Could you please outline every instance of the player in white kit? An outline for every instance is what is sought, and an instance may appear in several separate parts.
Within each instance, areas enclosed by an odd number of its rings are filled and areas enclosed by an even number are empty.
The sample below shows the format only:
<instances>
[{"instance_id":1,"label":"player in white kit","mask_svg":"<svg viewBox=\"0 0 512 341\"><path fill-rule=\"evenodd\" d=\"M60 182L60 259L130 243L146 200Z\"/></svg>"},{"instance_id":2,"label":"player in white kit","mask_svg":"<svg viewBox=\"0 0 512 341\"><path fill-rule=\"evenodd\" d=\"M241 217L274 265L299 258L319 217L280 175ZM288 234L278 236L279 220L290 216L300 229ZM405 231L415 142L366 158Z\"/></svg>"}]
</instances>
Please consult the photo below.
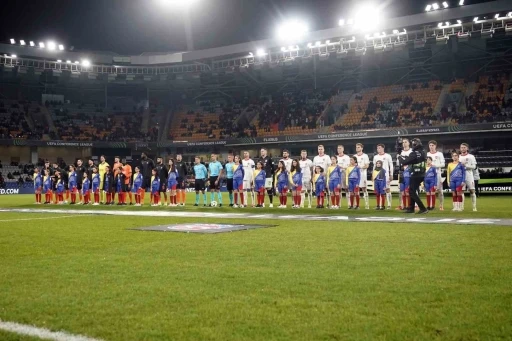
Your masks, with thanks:
<instances>
[{"instance_id":1,"label":"player in white kit","mask_svg":"<svg viewBox=\"0 0 512 341\"><path fill-rule=\"evenodd\" d=\"M466 172L465 185L466 189L469 189L471 198L473 211L477 211L476 202L475 184L474 179L473 172L477 166L476 160L474 156L468 152L470 146L466 143L462 143L460 147L461 153L459 157L459 161L465 166ZM463 194L462 211L464 208L464 196Z\"/></svg>"},{"instance_id":2,"label":"player in white kit","mask_svg":"<svg viewBox=\"0 0 512 341\"><path fill-rule=\"evenodd\" d=\"M442 178L441 174L442 170L445 166L445 159L443 153L437 151L437 143L435 140L429 141L429 151L426 156L432 158L432 167L436 168L437 174L437 181L436 190L438 195L439 201L439 210L442 211L444 210L444 198Z\"/></svg>"},{"instance_id":3,"label":"player in white kit","mask_svg":"<svg viewBox=\"0 0 512 341\"><path fill-rule=\"evenodd\" d=\"M399 154L404 157L408 157L411 153L413 149L410 149L410 142L408 138L403 138L402 141L402 152ZM406 207L405 203L406 199L405 194L404 192L400 191L399 202L399 206L397 209L401 210L405 210L409 207ZM398 158L398 154L397 157L397 167L400 167ZM408 166L403 166L401 170L402 171ZM401 180L403 179L398 179Z\"/></svg>"},{"instance_id":4,"label":"player in white kit","mask_svg":"<svg viewBox=\"0 0 512 341\"><path fill-rule=\"evenodd\" d=\"M283 156L281 160L279 160L284 162L287 172L289 172L291 171L292 161L293 161L289 156L289 151L285 149L283 151Z\"/></svg>"},{"instance_id":5,"label":"player in white kit","mask_svg":"<svg viewBox=\"0 0 512 341\"><path fill-rule=\"evenodd\" d=\"M358 163L358 167L360 168L361 177L359 186L363 191L363 195L365 202L365 208L369 210L369 199L367 189L367 173L370 163L368 155L363 152L364 145L360 143L356 143L356 155L354 155L357 159Z\"/></svg>"},{"instance_id":6,"label":"player in white kit","mask_svg":"<svg viewBox=\"0 0 512 341\"><path fill-rule=\"evenodd\" d=\"M244 172L243 189L244 201L247 206L248 193L251 193L251 202L252 206L255 206L255 200L251 185L253 181L253 177L255 168L255 163L249 156L249 152L244 150L243 154L244 158L242 160L242 164Z\"/></svg>"},{"instance_id":7,"label":"player in white kit","mask_svg":"<svg viewBox=\"0 0 512 341\"><path fill-rule=\"evenodd\" d=\"M317 166L322 167L325 173L326 173L328 168L331 164L331 160L329 156L325 154L325 150L323 145L319 145L318 148L318 155L314 157L313 162L313 164L314 170Z\"/></svg>"},{"instance_id":8,"label":"player in white kit","mask_svg":"<svg viewBox=\"0 0 512 341\"><path fill-rule=\"evenodd\" d=\"M391 210L392 197L390 188L391 182L393 179L393 173L394 169L391 155L385 152L385 144L377 144L377 154L374 155L373 162L374 168L378 161L382 161L382 167L386 172L387 179L386 180L386 192L387 208Z\"/></svg>"},{"instance_id":9,"label":"player in white kit","mask_svg":"<svg viewBox=\"0 0 512 341\"><path fill-rule=\"evenodd\" d=\"M348 155L344 154L344 146L342 145L338 145L337 150L337 163L341 170L341 177L342 181L341 185L341 189L345 191L347 200L348 207L350 207L350 193L348 190L348 184L346 184L346 169L349 167L350 163L350 158ZM341 199L340 201L340 206L341 204ZM342 193L339 194L342 196Z\"/></svg>"},{"instance_id":10,"label":"player in white kit","mask_svg":"<svg viewBox=\"0 0 512 341\"><path fill-rule=\"evenodd\" d=\"M312 192L312 174L313 162L307 158L307 151L302 149L301 153L301 157L299 163L301 169L302 177L302 182L301 203L301 207L304 207L306 192L308 196L308 208L312 208L311 207L312 198L311 200Z\"/></svg>"}]
</instances>

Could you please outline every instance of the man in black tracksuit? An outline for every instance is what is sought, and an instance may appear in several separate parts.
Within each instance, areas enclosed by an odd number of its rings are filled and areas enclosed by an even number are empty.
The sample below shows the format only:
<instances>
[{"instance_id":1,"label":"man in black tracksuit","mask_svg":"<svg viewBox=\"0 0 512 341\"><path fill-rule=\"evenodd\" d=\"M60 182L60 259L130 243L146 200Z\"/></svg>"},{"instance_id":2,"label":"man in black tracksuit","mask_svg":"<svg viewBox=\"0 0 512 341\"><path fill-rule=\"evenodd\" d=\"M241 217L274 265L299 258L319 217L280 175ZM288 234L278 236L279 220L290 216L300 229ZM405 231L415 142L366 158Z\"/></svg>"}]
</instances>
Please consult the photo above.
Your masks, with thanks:
<instances>
[{"instance_id":1,"label":"man in black tracksuit","mask_svg":"<svg viewBox=\"0 0 512 341\"><path fill-rule=\"evenodd\" d=\"M175 164L176 170L178 174L177 179L177 189L180 190L186 190L187 170L187 168L185 162L183 162L181 154L177 154L176 157Z\"/></svg>"},{"instance_id":2,"label":"man in black tracksuit","mask_svg":"<svg viewBox=\"0 0 512 341\"><path fill-rule=\"evenodd\" d=\"M154 161L152 159L148 158L146 154L142 152L141 157L141 172L143 176L143 182L144 182L142 187L146 190L148 190L151 186L151 181L152 171L155 167Z\"/></svg>"},{"instance_id":3,"label":"man in black tracksuit","mask_svg":"<svg viewBox=\"0 0 512 341\"><path fill-rule=\"evenodd\" d=\"M91 159L88 160L87 172L89 180L90 181L92 181L93 168L95 167L94 161Z\"/></svg>"},{"instance_id":4,"label":"man in black tracksuit","mask_svg":"<svg viewBox=\"0 0 512 341\"><path fill-rule=\"evenodd\" d=\"M264 171L266 175L265 188L266 188L270 203L270 207L273 207L273 202L274 186L273 182L274 176L274 169L275 171L274 163L271 157L267 155L267 149L262 148L260 152L261 157L257 161L262 162Z\"/></svg>"},{"instance_id":5,"label":"man in black tracksuit","mask_svg":"<svg viewBox=\"0 0 512 341\"><path fill-rule=\"evenodd\" d=\"M164 193L164 203L167 203L167 195L166 191L168 174L168 170L166 166L163 162L163 158L161 157L157 157L157 162L156 166L157 174L160 180L160 193Z\"/></svg>"},{"instance_id":6,"label":"man in black tracksuit","mask_svg":"<svg viewBox=\"0 0 512 341\"><path fill-rule=\"evenodd\" d=\"M408 165L411 173L410 184L410 189L409 191L411 200L409 208L404 213L414 213L415 205L416 203L420 209L419 214L429 213L419 197L419 188L424 179L426 167L426 155L420 139L414 138L412 141L413 150L408 157L400 156L399 157L400 166Z\"/></svg>"}]
</instances>

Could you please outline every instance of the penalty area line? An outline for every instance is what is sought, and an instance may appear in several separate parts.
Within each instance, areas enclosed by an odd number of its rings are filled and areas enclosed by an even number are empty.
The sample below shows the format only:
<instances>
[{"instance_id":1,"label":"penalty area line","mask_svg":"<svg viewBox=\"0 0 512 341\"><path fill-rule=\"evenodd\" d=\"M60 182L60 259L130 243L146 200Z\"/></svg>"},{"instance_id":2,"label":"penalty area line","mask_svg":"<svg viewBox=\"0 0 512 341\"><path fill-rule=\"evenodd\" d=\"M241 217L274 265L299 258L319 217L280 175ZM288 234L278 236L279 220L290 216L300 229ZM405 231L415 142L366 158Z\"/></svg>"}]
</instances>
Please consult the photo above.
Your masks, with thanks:
<instances>
[{"instance_id":1,"label":"penalty area line","mask_svg":"<svg viewBox=\"0 0 512 341\"><path fill-rule=\"evenodd\" d=\"M21 335L37 337L41 339L57 341L103 341L100 339L96 339L81 335L75 335L64 331L60 331L54 332L44 328L40 328L30 325L22 324L14 322L9 322L0 320L0 330L2 330Z\"/></svg>"},{"instance_id":2,"label":"penalty area line","mask_svg":"<svg viewBox=\"0 0 512 341\"><path fill-rule=\"evenodd\" d=\"M69 218L76 217L76 215L65 215L67 216L48 217L31 218L27 218L11 219L0 220L0 222L8 222L23 221L42 220L60 219L65 218Z\"/></svg>"}]
</instances>

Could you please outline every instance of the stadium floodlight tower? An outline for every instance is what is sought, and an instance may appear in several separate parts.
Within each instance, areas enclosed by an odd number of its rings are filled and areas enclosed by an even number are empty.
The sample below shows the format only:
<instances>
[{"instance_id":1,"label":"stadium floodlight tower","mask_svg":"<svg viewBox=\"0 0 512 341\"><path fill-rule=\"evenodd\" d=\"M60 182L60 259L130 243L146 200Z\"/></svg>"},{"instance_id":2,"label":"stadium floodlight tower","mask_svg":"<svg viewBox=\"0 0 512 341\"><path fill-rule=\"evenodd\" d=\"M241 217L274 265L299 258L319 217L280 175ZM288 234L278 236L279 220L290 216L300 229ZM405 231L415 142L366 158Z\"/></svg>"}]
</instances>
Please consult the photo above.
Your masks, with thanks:
<instances>
[{"instance_id":1,"label":"stadium floodlight tower","mask_svg":"<svg viewBox=\"0 0 512 341\"><path fill-rule=\"evenodd\" d=\"M200 0L156 0L164 7L173 11L179 11L183 12L183 17L185 30L187 47L187 51L191 51L194 50L194 43L192 35L192 31L190 14L193 7Z\"/></svg>"},{"instance_id":2,"label":"stadium floodlight tower","mask_svg":"<svg viewBox=\"0 0 512 341\"><path fill-rule=\"evenodd\" d=\"M384 8L382 4L365 4L355 8L353 16L356 29L362 32L378 31L384 20L385 16Z\"/></svg>"},{"instance_id":3,"label":"stadium floodlight tower","mask_svg":"<svg viewBox=\"0 0 512 341\"><path fill-rule=\"evenodd\" d=\"M308 31L308 27L306 23L298 19L292 19L284 22L278 26L277 31L277 36L279 40L291 43L295 42L300 42L305 35Z\"/></svg>"}]
</instances>

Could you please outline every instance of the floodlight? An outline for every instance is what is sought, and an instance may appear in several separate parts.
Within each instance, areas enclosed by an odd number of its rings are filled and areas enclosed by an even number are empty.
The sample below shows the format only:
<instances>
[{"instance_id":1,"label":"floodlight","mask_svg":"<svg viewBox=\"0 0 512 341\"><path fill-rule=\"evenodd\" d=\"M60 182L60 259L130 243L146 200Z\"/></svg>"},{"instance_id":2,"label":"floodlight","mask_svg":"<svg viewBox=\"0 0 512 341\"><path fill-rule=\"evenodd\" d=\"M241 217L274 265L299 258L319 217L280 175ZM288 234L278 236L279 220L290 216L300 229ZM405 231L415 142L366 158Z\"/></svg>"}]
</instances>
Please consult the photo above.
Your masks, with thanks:
<instances>
[{"instance_id":1,"label":"floodlight","mask_svg":"<svg viewBox=\"0 0 512 341\"><path fill-rule=\"evenodd\" d=\"M475 22L477 22L479 18L477 17L476 17L472 20Z\"/></svg>"},{"instance_id":2,"label":"floodlight","mask_svg":"<svg viewBox=\"0 0 512 341\"><path fill-rule=\"evenodd\" d=\"M285 22L278 28L277 33L279 39L286 40L297 40L301 38L309 30L306 24L298 20L291 20Z\"/></svg>"},{"instance_id":3,"label":"floodlight","mask_svg":"<svg viewBox=\"0 0 512 341\"><path fill-rule=\"evenodd\" d=\"M497 19L500 17L500 14L495 14L494 18Z\"/></svg>"},{"instance_id":4,"label":"floodlight","mask_svg":"<svg viewBox=\"0 0 512 341\"><path fill-rule=\"evenodd\" d=\"M259 57L265 56L266 55L265 50L261 49L259 49L256 51L256 55Z\"/></svg>"},{"instance_id":5,"label":"floodlight","mask_svg":"<svg viewBox=\"0 0 512 341\"><path fill-rule=\"evenodd\" d=\"M25 46L26 44L27 43L23 40L20 40L20 44L21 46Z\"/></svg>"},{"instance_id":6,"label":"floodlight","mask_svg":"<svg viewBox=\"0 0 512 341\"><path fill-rule=\"evenodd\" d=\"M384 32L382 32L382 36L385 37L386 37L386 33Z\"/></svg>"},{"instance_id":7,"label":"floodlight","mask_svg":"<svg viewBox=\"0 0 512 341\"><path fill-rule=\"evenodd\" d=\"M284 52L286 51L286 47L281 47L281 51Z\"/></svg>"},{"instance_id":8,"label":"floodlight","mask_svg":"<svg viewBox=\"0 0 512 341\"><path fill-rule=\"evenodd\" d=\"M426 12L430 11L432 9L432 5L428 4L425 9Z\"/></svg>"},{"instance_id":9,"label":"floodlight","mask_svg":"<svg viewBox=\"0 0 512 341\"><path fill-rule=\"evenodd\" d=\"M36 44L32 41L29 42L31 43L29 43L31 47L34 47L35 45Z\"/></svg>"},{"instance_id":10,"label":"floodlight","mask_svg":"<svg viewBox=\"0 0 512 341\"><path fill-rule=\"evenodd\" d=\"M66 62L67 64L71 64L72 63L71 60L67 60Z\"/></svg>"},{"instance_id":11,"label":"floodlight","mask_svg":"<svg viewBox=\"0 0 512 341\"><path fill-rule=\"evenodd\" d=\"M59 59L58 61L57 59L57 63L61 63L63 61Z\"/></svg>"},{"instance_id":12,"label":"floodlight","mask_svg":"<svg viewBox=\"0 0 512 341\"><path fill-rule=\"evenodd\" d=\"M383 9L377 6L366 5L359 7L356 11L354 16L356 28L362 31L373 31L380 28L378 27L382 24L383 18Z\"/></svg>"},{"instance_id":13,"label":"floodlight","mask_svg":"<svg viewBox=\"0 0 512 341\"><path fill-rule=\"evenodd\" d=\"M11 44L15 44L16 43L15 39L11 38L10 41Z\"/></svg>"},{"instance_id":14,"label":"floodlight","mask_svg":"<svg viewBox=\"0 0 512 341\"><path fill-rule=\"evenodd\" d=\"M463 6L464 4L464 0L460 0L459 2L459 6Z\"/></svg>"},{"instance_id":15,"label":"floodlight","mask_svg":"<svg viewBox=\"0 0 512 341\"><path fill-rule=\"evenodd\" d=\"M310 42L310 43L307 44L307 47L310 48L314 45Z\"/></svg>"},{"instance_id":16,"label":"floodlight","mask_svg":"<svg viewBox=\"0 0 512 341\"><path fill-rule=\"evenodd\" d=\"M392 34L397 34L400 32L396 29L395 28L392 32L394 33Z\"/></svg>"},{"instance_id":17,"label":"floodlight","mask_svg":"<svg viewBox=\"0 0 512 341\"><path fill-rule=\"evenodd\" d=\"M447 2L445 0L442 4L444 8L448 8L449 6Z\"/></svg>"},{"instance_id":18,"label":"floodlight","mask_svg":"<svg viewBox=\"0 0 512 341\"><path fill-rule=\"evenodd\" d=\"M345 24L345 20L344 19L340 19L338 23L339 25L340 26L346 25Z\"/></svg>"},{"instance_id":19,"label":"floodlight","mask_svg":"<svg viewBox=\"0 0 512 341\"><path fill-rule=\"evenodd\" d=\"M82 66L87 67L89 67L91 64L89 60L82 60Z\"/></svg>"},{"instance_id":20,"label":"floodlight","mask_svg":"<svg viewBox=\"0 0 512 341\"><path fill-rule=\"evenodd\" d=\"M45 48L45 46L44 42L39 42L39 47L41 48Z\"/></svg>"},{"instance_id":21,"label":"floodlight","mask_svg":"<svg viewBox=\"0 0 512 341\"><path fill-rule=\"evenodd\" d=\"M13 58L17 58L17 55L13 54L12 53L11 58L15 59Z\"/></svg>"},{"instance_id":22,"label":"floodlight","mask_svg":"<svg viewBox=\"0 0 512 341\"><path fill-rule=\"evenodd\" d=\"M461 20L457 20L457 21L458 24L462 24L462 21Z\"/></svg>"},{"instance_id":23,"label":"floodlight","mask_svg":"<svg viewBox=\"0 0 512 341\"><path fill-rule=\"evenodd\" d=\"M438 3L434 3L433 2L432 7L434 10L438 10L439 8L439 7Z\"/></svg>"},{"instance_id":24,"label":"floodlight","mask_svg":"<svg viewBox=\"0 0 512 341\"><path fill-rule=\"evenodd\" d=\"M47 43L47 47L48 49L53 51L54 50L56 49L56 45L55 42L51 41L48 41Z\"/></svg>"},{"instance_id":25,"label":"floodlight","mask_svg":"<svg viewBox=\"0 0 512 341\"><path fill-rule=\"evenodd\" d=\"M508 17L512 17L512 12L509 12L507 15Z\"/></svg>"},{"instance_id":26,"label":"floodlight","mask_svg":"<svg viewBox=\"0 0 512 341\"><path fill-rule=\"evenodd\" d=\"M440 22L439 24L438 22L438 26L440 29L443 25L444 24Z\"/></svg>"},{"instance_id":27,"label":"floodlight","mask_svg":"<svg viewBox=\"0 0 512 341\"><path fill-rule=\"evenodd\" d=\"M60 51L63 51L64 50L64 46L61 44L59 44L58 47Z\"/></svg>"},{"instance_id":28,"label":"floodlight","mask_svg":"<svg viewBox=\"0 0 512 341\"><path fill-rule=\"evenodd\" d=\"M248 56L249 54L249 57L253 57L254 56L252 52L249 52Z\"/></svg>"},{"instance_id":29,"label":"floodlight","mask_svg":"<svg viewBox=\"0 0 512 341\"><path fill-rule=\"evenodd\" d=\"M78 64L79 64L79 61L76 61L73 63Z\"/></svg>"},{"instance_id":30,"label":"floodlight","mask_svg":"<svg viewBox=\"0 0 512 341\"><path fill-rule=\"evenodd\" d=\"M326 43L327 45L330 44L330 40L327 40Z\"/></svg>"},{"instance_id":31,"label":"floodlight","mask_svg":"<svg viewBox=\"0 0 512 341\"><path fill-rule=\"evenodd\" d=\"M450 23L449 22L445 22L446 26L450 26Z\"/></svg>"},{"instance_id":32,"label":"floodlight","mask_svg":"<svg viewBox=\"0 0 512 341\"><path fill-rule=\"evenodd\" d=\"M320 40L319 42L318 40L315 44L316 46L320 46L321 44Z\"/></svg>"}]
</instances>

